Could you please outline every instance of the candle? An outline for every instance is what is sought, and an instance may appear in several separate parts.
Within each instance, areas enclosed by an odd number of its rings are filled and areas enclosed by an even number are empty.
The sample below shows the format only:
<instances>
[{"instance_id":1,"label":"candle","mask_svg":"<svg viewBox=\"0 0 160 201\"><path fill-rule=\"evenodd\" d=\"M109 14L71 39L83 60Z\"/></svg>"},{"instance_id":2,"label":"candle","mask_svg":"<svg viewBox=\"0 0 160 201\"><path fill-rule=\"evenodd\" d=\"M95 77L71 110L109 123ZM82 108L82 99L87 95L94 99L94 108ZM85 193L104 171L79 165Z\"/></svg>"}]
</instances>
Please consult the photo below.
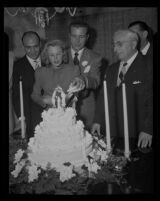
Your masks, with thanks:
<instances>
[{"instance_id":1,"label":"candle","mask_svg":"<svg viewBox=\"0 0 160 201\"><path fill-rule=\"evenodd\" d=\"M127 109L127 105L126 94L126 90L125 83L122 83L122 87L123 103L123 108L124 124L124 139L125 149L124 154L126 158L129 158L130 153L129 148L129 139L128 126L128 122Z\"/></svg>"},{"instance_id":2,"label":"candle","mask_svg":"<svg viewBox=\"0 0 160 201\"><path fill-rule=\"evenodd\" d=\"M105 118L106 132L106 138L107 148L106 146L107 152L109 152L111 151L111 146L110 135L110 131L109 116L108 104L107 89L107 84L105 79L103 83L104 85L104 98L105 112Z\"/></svg>"},{"instance_id":3,"label":"candle","mask_svg":"<svg viewBox=\"0 0 160 201\"><path fill-rule=\"evenodd\" d=\"M20 91L20 105L21 119L21 133L23 140L25 138L25 134L24 121L24 113L23 100L23 96L22 83L21 76L20 79L19 83Z\"/></svg>"}]
</instances>

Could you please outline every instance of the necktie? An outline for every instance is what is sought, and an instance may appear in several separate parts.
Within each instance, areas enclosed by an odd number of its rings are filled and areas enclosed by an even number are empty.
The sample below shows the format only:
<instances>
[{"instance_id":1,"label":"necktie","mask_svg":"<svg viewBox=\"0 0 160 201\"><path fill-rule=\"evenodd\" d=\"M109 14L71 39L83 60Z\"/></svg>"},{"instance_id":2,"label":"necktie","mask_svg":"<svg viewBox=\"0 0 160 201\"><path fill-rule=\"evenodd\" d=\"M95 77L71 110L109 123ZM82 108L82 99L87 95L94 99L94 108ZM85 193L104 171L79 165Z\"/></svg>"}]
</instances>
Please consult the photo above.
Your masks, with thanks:
<instances>
[{"instance_id":1,"label":"necktie","mask_svg":"<svg viewBox=\"0 0 160 201\"><path fill-rule=\"evenodd\" d=\"M126 67L127 63L124 63L121 70L119 74L118 85L118 86L122 83L120 82L124 82L124 78L126 71Z\"/></svg>"},{"instance_id":2,"label":"necktie","mask_svg":"<svg viewBox=\"0 0 160 201\"><path fill-rule=\"evenodd\" d=\"M76 51L75 56L73 61L75 66L76 65L77 65L79 69L80 74L81 76L81 68L79 64L78 53Z\"/></svg>"},{"instance_id":3,"label":"necktie","mask_svg":"<svg viewBox=\"0 0 160 201\"><path fill-rule=\"evenodd\" d=\"M39 62L40 61L34 60L35 65L35 69L38 69L36 68L40 67Z\"/></svg>"},{"instance_id":4,"label":"necktie","mask_svg":"<svg viewBox=\"0 0 160 201\"><path fill-rule=\"evenodd\" d=\"M73 60L74 64L75 65L79 65L78 54L77 52L76 52Z\"/></svg>"}]
</instances>

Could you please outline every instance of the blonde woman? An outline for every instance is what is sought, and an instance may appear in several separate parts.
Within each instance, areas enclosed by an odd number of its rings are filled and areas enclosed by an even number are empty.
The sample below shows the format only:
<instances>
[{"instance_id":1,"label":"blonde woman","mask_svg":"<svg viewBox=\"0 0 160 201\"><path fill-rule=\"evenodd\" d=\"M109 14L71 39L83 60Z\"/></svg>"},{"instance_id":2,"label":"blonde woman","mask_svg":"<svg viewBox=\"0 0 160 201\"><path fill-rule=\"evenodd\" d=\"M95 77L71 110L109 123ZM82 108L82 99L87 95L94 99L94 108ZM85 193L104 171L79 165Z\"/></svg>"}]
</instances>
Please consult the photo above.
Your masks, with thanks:
<instances>
[{"instance_id":1,"label":"blonde woman","mask_svg":"<svg viewBox=\"0 0 160 201\"><path fill-rule=\"evenodd\" d=\"M64 43L60 40L53 40L46 43L42 52L42 61L45 65L45 66L35 71L35 81L32 94L31 96L33 100L44 108L52 106L52 94L56 87L60 86L66 94L71 83L76 76L79 76L79 71L78 67L73 66L69 66L67 63L67 56L65 47Z\"/></svg>"}]
</instances>

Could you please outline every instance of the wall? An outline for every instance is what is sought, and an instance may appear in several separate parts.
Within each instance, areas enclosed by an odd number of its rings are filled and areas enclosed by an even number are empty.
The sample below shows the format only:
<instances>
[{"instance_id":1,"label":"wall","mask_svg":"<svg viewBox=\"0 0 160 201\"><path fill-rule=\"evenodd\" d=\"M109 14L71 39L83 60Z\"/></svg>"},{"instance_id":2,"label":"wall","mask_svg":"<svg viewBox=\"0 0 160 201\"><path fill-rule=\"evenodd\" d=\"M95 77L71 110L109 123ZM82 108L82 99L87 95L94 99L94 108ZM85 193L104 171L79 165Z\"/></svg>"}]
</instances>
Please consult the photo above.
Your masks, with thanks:
<instances>
[{"instance_id":1,"label":"wall","mask_svg":"<svg viewBox=\"0 0 160 201\"><path fill-rule=\"evenodd\" d=\"M51 19L49 24L45 30L38 27L35 23L34 17L30 15L22 16L10 17L4 10L4 27L11 27L15 30L15 35L14 39L16 43L15 53L18 57L24 54L23 48L21 42L21 37L24 31L30 30L34 30L38 32L41 37L45 40L58 39L62 39L68 43L68 26L71 21L78 19L80 19L86 22L92 27L93 32L93 38L91 38L90 44L91 48L99 53L110 63L116 61L113 51L112 44L112 37L114 32L118 29L123 28L127 28L129 23L136 20L140 20L144 21L152 28L154 32L157 32L157 8L153 7L124 7L120 8L116 7L88 7L82 8L77 8L77 15L74 17L70 17L67 11L61 13L57 13L55 17Z\"/></svg>"},{"instance_id":2,"label":"wall","mask_svg":"<svg viewBox=\"0 0 160 201\"><path fill-rule=\"evenodd\" d=\"M15 16L11 16L7 13L5 9L4 10L4 32L6 29L7 34L8 32L7 30L13 30L14 35L13 35L9 37L13 37L15 47L14 48L14 53L17 58L22 57L24 54L24 50L21 42L21 38L24 32L30 30L35 31L39 34L41 38L45 40L46 36L45 30L35 25L35 20L33 16L29 15L25 15L19 16L20 15ZM12 9L12 14L15 13Z\"/></svg>"}]
</instances>

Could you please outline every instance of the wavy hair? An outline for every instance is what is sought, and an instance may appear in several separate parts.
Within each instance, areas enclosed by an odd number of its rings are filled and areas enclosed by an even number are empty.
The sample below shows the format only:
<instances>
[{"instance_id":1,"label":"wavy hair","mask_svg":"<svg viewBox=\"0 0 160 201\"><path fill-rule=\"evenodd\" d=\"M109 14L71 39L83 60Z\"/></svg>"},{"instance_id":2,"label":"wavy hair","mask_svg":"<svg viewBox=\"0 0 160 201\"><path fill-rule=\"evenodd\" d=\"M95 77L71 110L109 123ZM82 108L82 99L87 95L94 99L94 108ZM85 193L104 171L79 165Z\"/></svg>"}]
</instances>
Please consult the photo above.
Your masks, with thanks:
<instances>
[{"instance_id":1,"label":"wavy hair","mask_svg":"<svg viewBox=\"0 0 160 201\"><path fill-rule=\"evenodd\" d=\"M68 56L65 43L63 41L59 40L52 40L50 41L49 41L45 44L42 52L41 55L42 62L47 66L51 63L49 61L48 52L47 54L48 47L53 46L51 47L59 46L62 50L63 54L62 63L68 63Z\"/></svg>"}]
</instances>

